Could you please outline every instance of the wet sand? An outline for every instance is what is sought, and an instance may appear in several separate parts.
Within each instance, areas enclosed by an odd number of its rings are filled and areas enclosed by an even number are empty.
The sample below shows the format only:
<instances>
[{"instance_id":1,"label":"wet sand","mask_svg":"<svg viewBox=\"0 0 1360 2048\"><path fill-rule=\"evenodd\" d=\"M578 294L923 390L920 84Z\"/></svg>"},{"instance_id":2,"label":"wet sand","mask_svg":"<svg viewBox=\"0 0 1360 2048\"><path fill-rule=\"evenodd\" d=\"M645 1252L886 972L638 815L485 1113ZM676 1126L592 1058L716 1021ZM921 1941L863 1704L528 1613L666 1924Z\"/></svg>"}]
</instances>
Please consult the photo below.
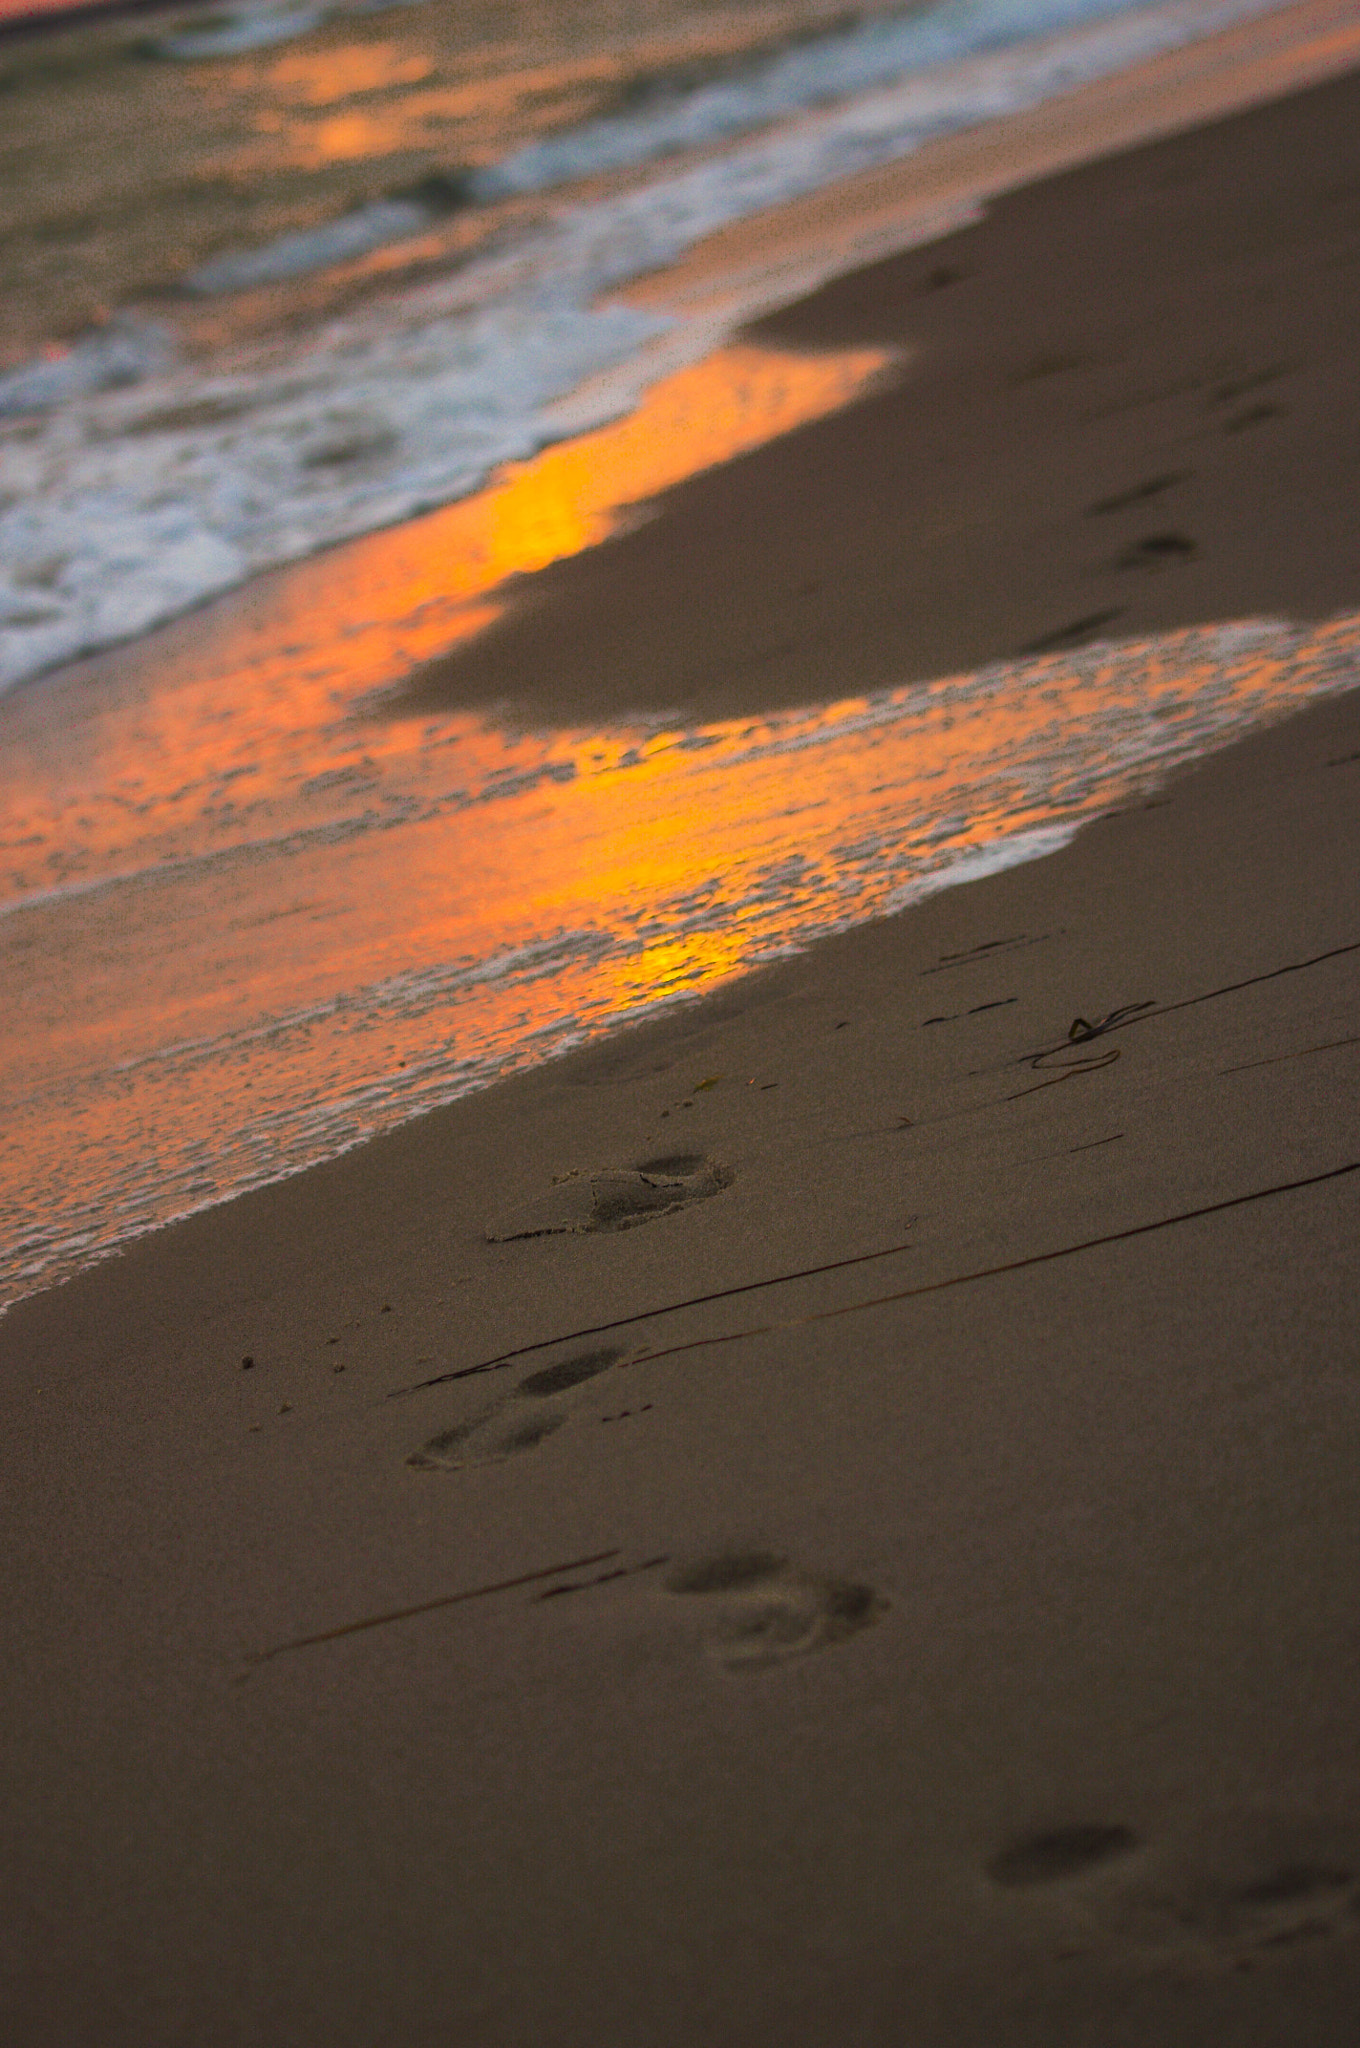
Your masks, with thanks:
<instances>
[{"instance_id":1,"label":"wet sand","mask_svg":"<svg viewBox=\"0 0 1360 2048\"><path fill-rule=\"evenodd\" d=\"M489 2044L1091 2048L1350 2043L1360 1982L1359 1387L1356 1371L1360 697L1351 694L1243 743L1040 862L949 891L673 1016L474 1097L296 1179L181 1224L1 1319L9 1573L4 1971L14 2039L68 2043ZM545 583L559 649L629 617L624 549L646 541L652 645L705 650L704 688L734 711L754 688L735 651L806 572L780 512L795 492L822 547L829 643L881 675L1035 640L1121 599L1120 629L1358 600L1342 288L1356 261L1355 85L1349 81L1031 190L971 233L993 252L993 314L924 357L921 382L677 491L654 524ZM967 279L909 296L937 249L843 282L779 324L792 340L946 317ZM879 521L853 506L920 468L935 436L935 517L1016 500L1029 464L1036 512L965 543L892 524L874 576L849 574ZM1119 355L1121 306L1092 295L1124 223L1160 292ZM1089 534L1092 563L1174 531L1196 549L1086 573L1063 535ZM700 530L734 567L725 606L695 601ZM1100 363L1007 381L1047 337ZM1098 514L1175 465L1194 477ZM757 523L766 584L741 564ZM988 378L1017 411L974 403Z\"/></svg>"},{"instance_id":2,"label":"wet sand","mask_svg":"<svg viewBox=\"0 0 1360 2048\"><path fill-rule=\"evenodd\" d=\"M395 716L504 701L555 721L600 718L648 708L714 719L835 698L1093 639L1249 615L1323 616L1351 602L1357 582L1353 479L1360 467L1360 384L1353 345L1360 278L1360 81L1353 75L1001 197L979 225L849 275L750 331L765 345L789 348L891 346L905 358L899 380L848 414L813 423L670 493L632 532L536 576L498 625L418 674L387 702Z\"/></svg>"}]
</instances>

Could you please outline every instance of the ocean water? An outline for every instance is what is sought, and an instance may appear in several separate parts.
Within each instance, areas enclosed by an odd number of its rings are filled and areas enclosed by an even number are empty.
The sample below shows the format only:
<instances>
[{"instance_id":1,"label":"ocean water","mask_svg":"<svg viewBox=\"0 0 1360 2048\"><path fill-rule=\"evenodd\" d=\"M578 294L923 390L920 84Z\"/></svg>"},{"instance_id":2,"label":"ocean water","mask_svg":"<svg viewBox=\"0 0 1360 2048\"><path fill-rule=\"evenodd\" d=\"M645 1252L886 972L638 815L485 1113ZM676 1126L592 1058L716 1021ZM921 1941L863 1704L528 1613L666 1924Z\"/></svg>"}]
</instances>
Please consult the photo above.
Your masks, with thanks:
<instances>
[{"instance_id":1,"label":"ocean water","mask_svg":"<svg viewBox=\"0 0 1360 2048\"><path fill-rule=\"evenodd\" d=\"M603 542L669 486L852 402L895 368L882 349L800 355L743 340L739 323L826 275L825 248L680 309L618 295L724 225L1266 10L1255 0L1184 0L1141 10L1075 0L980 0L851 14L806 0L727 8L648 0L241 10L104 23L11 50L10 292L0 387L0 817L0 1302L58 1280L175 1217L299 1170L459 1095L946 885L1055 848L1091 816L1136 798L1173 767L1360 677L1360 616L1309 629L1261 618L1028 660L764 718L704 724L661 714L554 731L464 712L406 720L374 714L394 683L494 622L525 575ZM128 143L101 204L97 168L66 146L96 118ZM899 223L897 247L949 221ZM155 162L137 158L137 134L155 126Z\"/></svg>"},{"instance_id":2,"label":"ocean water","mask_svg":"<svg viewBox=\"0 0 1360 2048\"><path fill-rule=\"evenodd\" d=\"M50 150L62 144L62 119L114 102L155 133L160 170L103 215L66 164L56 217L16 219L16 280L30 320L58 307L59 258L77 252L114 295L154 245L163 263L153 289L117 299L82 333L53 337L0 375L0 689L137 633L264 569L464 495L563 431L553 406L608 371L607 409L630 407L655 376L722 340L712 318L649 313L610 294L678 257L712 231L861 169L903 157L929 139L1031 105L1267 8L1268 0L1186 0L1136 9L1119 0L960 0L833 25L815 5L683 12L612 8L558 5L532 35L503 33L540 9L489 11L486 42L467 41L450 57L434 30L455 8L427 3L387 13L243 9L229 28L138 29L139 70L116 43L105 65L28 93ZM525 136L535 106L563 113L576 99L588 113ZM326 217L269 234L269 220L320 211ZM18 126L12 148L21 167L38 147ZM87 184L97 184L101 164L82 148Z\"/></svg>"}]
</instances>

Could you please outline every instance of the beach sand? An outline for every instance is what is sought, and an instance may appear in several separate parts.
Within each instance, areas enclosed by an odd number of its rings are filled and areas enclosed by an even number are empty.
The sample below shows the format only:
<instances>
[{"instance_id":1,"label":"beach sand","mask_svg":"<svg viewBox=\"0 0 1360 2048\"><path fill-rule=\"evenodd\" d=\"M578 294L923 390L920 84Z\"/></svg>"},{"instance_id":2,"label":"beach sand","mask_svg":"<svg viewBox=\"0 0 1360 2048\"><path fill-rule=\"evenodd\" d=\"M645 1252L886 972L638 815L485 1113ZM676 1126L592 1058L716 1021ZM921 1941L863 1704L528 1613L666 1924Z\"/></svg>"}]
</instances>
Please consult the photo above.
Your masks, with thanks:
<instances>
[{"instance_id":1,"label":"beach sand","mask_svg":"<svg viewBox=\"0 0 1360 2048\"><path fill-rule=\"evenodd\" d=\"M670 708L713 719L857 694L1025 653L1248 615L1324 616L1355 601L1354 479L1360 466L1355 347L1360 89L1353 75L1002 196L980 224L850 274L750 330L765 345L788 348L894 347L904 359L900 378L848 414L816 422L675 490L629 534L542 571L497 625L416 675L387 701L397 716L496 702L564 722ZM954 159L979 150L967 136L940 146ZM1039 110L1048 128L1063 101Z\"/></svg>"},{"instance_id":2,"label":"beach sand","mask_svg":"<svg viewBox=\"0 0 1360 2048\"><path fill-rule=\"evenodd\" d=\"M0 1319L9 1579L3 1954L10 2038L27 2043L654 2048L1085 2048L1350 2044L1360 1986L1360 1378L1357 1374L1360 696L1350 694L1246 740L1041 861L950 890L655 1022L461 1102L323 1167L168 1229ZM648 526L544 578L540 598L424 688L507 695L538 634L583 655L561 692L617 706L645 634L660 701L728 712L947 669L1059 634L1356 604L1354 294L1360 85L1350 79L1028 189L961 236L842 281L766 330L789 340L911 338L920 354L897 389L677 491ZM791 594L816 575L816 629Z\"/></svg>"}]
</instances>

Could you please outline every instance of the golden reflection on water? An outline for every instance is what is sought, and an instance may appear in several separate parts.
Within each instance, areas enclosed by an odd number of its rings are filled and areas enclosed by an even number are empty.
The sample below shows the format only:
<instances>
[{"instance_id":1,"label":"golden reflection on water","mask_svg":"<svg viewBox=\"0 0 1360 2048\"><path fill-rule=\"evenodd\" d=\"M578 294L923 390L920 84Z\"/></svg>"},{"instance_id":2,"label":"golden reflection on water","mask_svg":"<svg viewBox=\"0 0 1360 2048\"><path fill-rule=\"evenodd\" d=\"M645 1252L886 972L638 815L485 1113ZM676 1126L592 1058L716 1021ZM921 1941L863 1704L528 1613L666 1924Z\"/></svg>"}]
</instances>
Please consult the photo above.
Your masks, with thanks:
<instances>
[{"instance_id":1,"label":"golden reflection on water","mask_svg":"<svg viewBox=\"0 0 1360 2048\"><path fill-rule=\"evenodd\" d=\"M77 1266L130 1231L307 1163L651 1005L701 990L827 931L891 909L940 872L1028 832L1062 832L1183 760L1349 677L1358 620L1318 628L1192 629L1121 650L1095 650L751 721L514 733L466 711L422 723L359 717L371 693L495 619L515 579L599 543L666 486L850 400L886 367L880 351L806 357L739 346L666 379L632 416L506 469L480 496L277 574L119 654L0 703L0 975L13 993L0 1022L0 1296Z\"/></svg>"},{"instance_id":2,"label":"golden reflection on water","mask_svg":"<svg viewBox=\"0 0 1360 2048\"><path fill-rule=\"evenodd\" d=\"M532 571L599 542L617 527L623 510L683 480L841 407L863 393L892 360L884 349L863 349L808 356L747 346L734 346L663 381L637 413L598 433L562 443L529 462L510 466L487 504L487 565L498 581Z\"/></svg>"},{"instance_id":3,"label":"golden reflection on water","mask_svg":"<svg viewBox=\"0 0 1360 2048\"><path fill-rule=\"evenodd\" d=\"M62 720L47 716L41 694L0 709L0 744L5 744L4 828L0 828L0 901L71 881L309 825L352 803L353 785L383 770L416 793L444 771L424 731L345 718L355 700L482 630L502 613L502 586L606 539L642 500L853 400L881 374L889 358L876 348L808 356L739 344L658 382L634 414L502 470L488 489L441 511L305 562L213 608L206 643L201 620L157 635L130 656L113 657Z\"/></svg>"},{"instance_id":4,"label":"golden reflection on water","mask_svg":"<svg viewBox=\"0 0 1360 2048\"><path fill-rule=\"evenodd\" d=\"M249 121L256 134L276 138L268 144L247 141L228 160L237 172L291 168L316 169L328 163L430 150L446 153L455 136L461 158L476 160L495 151L496 141L522 125L533 131L565 127L600 112L626 72L617 58L599 54L427 85L437 67L427 57L356 46L343 50L312 52L274 65L263 74L241 65L231 82L242 95L264 100ZM302 110L334 105L373 94L374 107L316 120Z\"/></svg>"},{"instance_id":5,"label":"golden reflection on water","mask_svg":"<svg viewBox=\"0 0 1360 2048\"><path fill-rule=\"evenodd\" d=\"M434 70L433 58L418 52L404 52L393 43L361 43L323 49L289 51L266 66L264 84L283 98L315 107L359 94L422 82Z\"/></svg>"}]
</instances>

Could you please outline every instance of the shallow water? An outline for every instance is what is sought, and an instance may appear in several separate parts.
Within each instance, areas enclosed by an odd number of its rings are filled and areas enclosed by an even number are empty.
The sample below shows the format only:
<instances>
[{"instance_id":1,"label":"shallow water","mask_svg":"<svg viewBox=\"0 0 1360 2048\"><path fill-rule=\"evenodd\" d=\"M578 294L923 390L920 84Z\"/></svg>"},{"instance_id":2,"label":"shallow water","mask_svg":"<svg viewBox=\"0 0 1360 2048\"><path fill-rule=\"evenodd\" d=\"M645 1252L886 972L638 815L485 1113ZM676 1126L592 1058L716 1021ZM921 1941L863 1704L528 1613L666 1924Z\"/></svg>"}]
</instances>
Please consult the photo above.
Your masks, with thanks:
<instances>
[{"instance_id":1,"label":"shallow water","mask_svg":"<svg viewBox=\"0 0 1360 2048\"><path fill-rule=\"evenodd\" d=\"M0 156L11 370L0 377L0 688L137 633L264 569L473 492L500 462L526 457L564 430L554 407L584 381L614 372L598 416L631 406L654 377L722 340L722 319L624 303L617 290L731 223L955 131L1044 100L1269 8L1269 0L1177 0L1133 10L1122 0L946 0L902 17L879 13L831 32L822 0L723 11L654 0L629 14L603 0L477 14L431 0L423 7L333 18L281 48L194 62L148 57L105 27L101 63L35 74L40 44L0 62L0 98L11 118ZM728 309L728 325L807 287L791 272L759 303ZM107 157L83 144L91 130L108 135Z\"/></svg>"}]
</instances>

